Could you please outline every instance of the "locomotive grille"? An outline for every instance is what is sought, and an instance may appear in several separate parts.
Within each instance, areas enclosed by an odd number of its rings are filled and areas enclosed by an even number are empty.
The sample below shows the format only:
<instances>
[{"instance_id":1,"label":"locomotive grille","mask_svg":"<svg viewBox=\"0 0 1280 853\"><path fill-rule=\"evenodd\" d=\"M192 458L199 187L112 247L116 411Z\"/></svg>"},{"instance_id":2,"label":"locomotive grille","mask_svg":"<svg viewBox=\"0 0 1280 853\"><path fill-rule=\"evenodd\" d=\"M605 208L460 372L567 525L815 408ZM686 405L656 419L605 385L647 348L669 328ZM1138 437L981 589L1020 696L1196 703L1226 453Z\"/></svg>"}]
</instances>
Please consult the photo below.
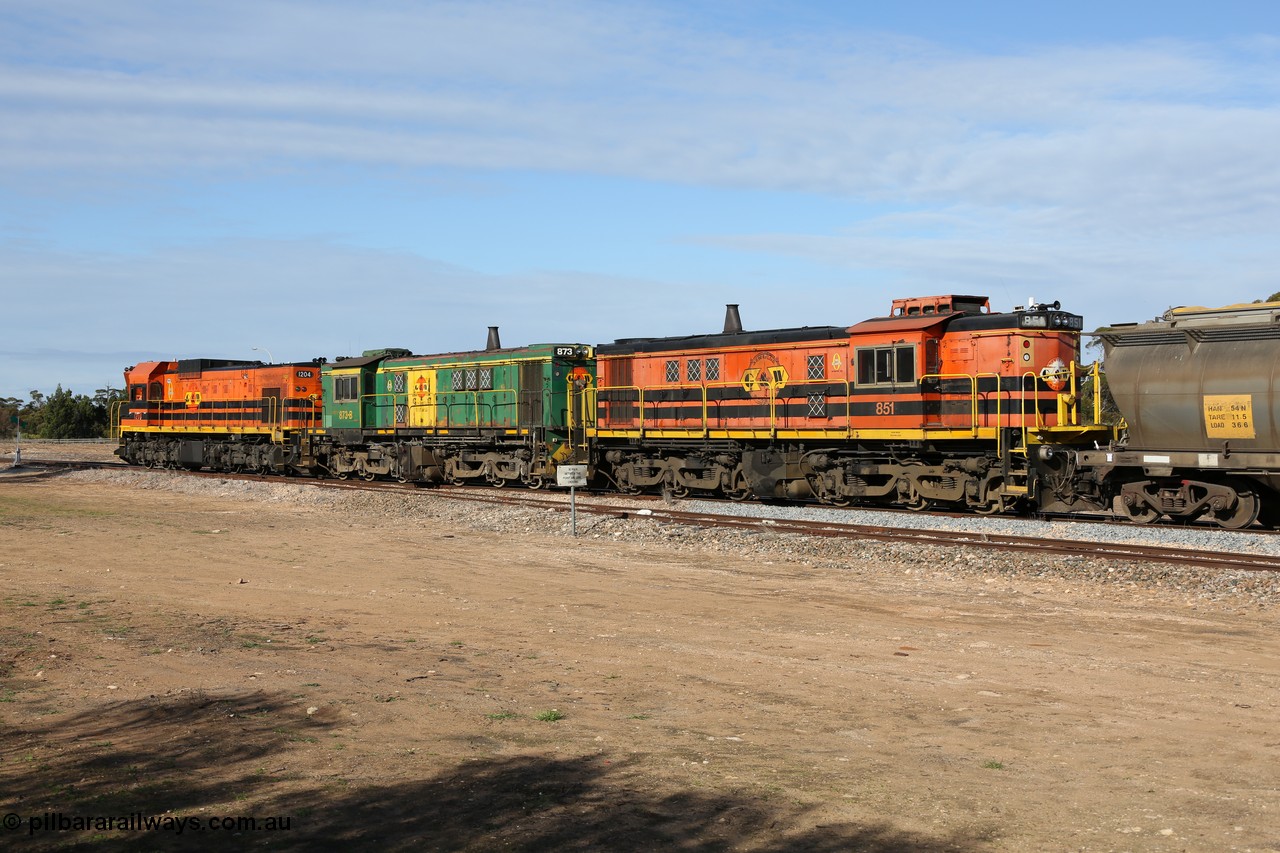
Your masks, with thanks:
<instances>
[{"instance_id":1,"label":"locomotive grille","mask_svg":"<svg viewBox=\"0 0 1280 853\"><path fill-rule=\"evenodd\" d=\"M396 404L394 407L394 419L397 424L403 424L407 418L407 404Z\"/></svg>"},{"instance_id":2,"label":"locomotive grille","mask_svg":"<svg viewBox=\"0 0 1280 853\"><path fill-rule=\"evenodd\" d=\"M392 389L393 393L405 393L406 389L406 380L407 374L402 372L397 372L392 375Z\"/></svg>"},{"instance_id":3,"label":"locomotive grille","mask_svg":"<svg viewBox=\"0 0 1280 853\"><path fill-rule=\"evenodd\" d=\"M827 413L827 403L825 394L808 395L808 417L825 417Z\"/></svg>"}]
</instances>

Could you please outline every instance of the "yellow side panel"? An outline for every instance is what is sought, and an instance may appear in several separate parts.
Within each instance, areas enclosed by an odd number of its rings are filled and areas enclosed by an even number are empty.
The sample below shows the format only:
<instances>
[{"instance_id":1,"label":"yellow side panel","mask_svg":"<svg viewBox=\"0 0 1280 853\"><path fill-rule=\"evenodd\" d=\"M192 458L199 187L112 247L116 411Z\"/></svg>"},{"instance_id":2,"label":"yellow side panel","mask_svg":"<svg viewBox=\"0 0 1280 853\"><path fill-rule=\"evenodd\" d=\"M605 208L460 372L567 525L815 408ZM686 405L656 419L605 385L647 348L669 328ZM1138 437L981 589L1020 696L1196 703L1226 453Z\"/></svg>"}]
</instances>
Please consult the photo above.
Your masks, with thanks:
<instances>
[{"instance_id":1,"label":"yellow side panel","mask_svg":"<svg viewBox=\"0 0 1280 853\"><path fill-rule=\"evenodd\" d=\"M408 377L408 428L434 428L437 423L436 379L438 372L434 369L410 369Z\"/></svg>"},{"instance_id":2,"label":"yellow side panel","mask_svg":"<svg viewBox=\"0 0 1280 853\"><path fill-rule=\"evenodd\" d=\"M1257 438L1254 418L1252 394L1241 394L1239 395L1204 395L1203 401L1206 435L1210 438L1224 438L1253 439Z\"/></svg>"}]
</instances>

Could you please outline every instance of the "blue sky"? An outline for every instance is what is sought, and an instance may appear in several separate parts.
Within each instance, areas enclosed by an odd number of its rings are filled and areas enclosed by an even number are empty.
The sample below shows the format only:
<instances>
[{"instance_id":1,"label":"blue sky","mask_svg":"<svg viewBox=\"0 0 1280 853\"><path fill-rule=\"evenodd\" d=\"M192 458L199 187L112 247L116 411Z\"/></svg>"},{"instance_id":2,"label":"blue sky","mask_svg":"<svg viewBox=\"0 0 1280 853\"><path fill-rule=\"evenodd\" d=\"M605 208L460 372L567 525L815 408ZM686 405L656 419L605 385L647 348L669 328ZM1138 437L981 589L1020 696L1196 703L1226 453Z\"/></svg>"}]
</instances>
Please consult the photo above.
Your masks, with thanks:
<instances>
[{"instance_id":1,"label":"blue sky","mask_svg":"<svg viewBox=\"0 0 1280 853\"><path fill-rule=\"evenodd\" d=\"M851 323L886 312L892 297L952 292L988 294L1002 311L1036 297L1084 314L1088 325L1149 319L1172 305L1247 302L1280 289L1280 3L743 2L187 2L0 0L0 397L63 385L83 394L119 381L122 367L145 359L194 356L301 360L393 345L427 353L481 347L487 325L500 325L505 345L716 331L726 302L739 302L747 328Z\"/></svg>"}]
</instances>

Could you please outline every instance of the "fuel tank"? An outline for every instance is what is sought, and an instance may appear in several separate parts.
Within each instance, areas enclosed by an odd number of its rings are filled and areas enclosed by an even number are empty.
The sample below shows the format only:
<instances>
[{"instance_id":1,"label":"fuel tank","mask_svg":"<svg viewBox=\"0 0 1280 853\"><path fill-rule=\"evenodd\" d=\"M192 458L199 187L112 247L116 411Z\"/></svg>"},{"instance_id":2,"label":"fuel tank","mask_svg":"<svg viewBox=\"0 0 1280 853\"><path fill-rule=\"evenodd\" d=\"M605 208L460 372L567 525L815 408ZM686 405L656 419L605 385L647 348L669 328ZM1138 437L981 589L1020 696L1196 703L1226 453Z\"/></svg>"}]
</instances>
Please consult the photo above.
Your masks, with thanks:
<instances>
[{"instance_id":1,"label":"fuel tank","mask_svg":"<svg viewBox=\"0 0 1280 853\"><path fill-rule=\"evenodd\" d=\"M1130 427L1130 446L1173 450L1230 451L1273 451L1280 445L1280 303L1263 303L1219 308L1181 308L1169 310L1159 321L1111 328L1100 335L1104 343L1106 375L1113 396Z\"/></svg>"}]
</instances>

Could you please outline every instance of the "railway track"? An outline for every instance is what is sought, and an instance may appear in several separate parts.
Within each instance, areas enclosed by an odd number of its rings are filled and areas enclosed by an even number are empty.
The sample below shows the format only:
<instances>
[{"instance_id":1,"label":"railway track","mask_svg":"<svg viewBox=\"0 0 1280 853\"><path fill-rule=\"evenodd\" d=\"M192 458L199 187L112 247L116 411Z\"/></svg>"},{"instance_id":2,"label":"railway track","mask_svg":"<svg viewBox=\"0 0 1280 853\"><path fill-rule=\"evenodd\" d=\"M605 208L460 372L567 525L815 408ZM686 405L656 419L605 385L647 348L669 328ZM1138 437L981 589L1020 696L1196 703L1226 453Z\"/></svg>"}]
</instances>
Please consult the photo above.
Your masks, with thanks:
<instances>
[{"instance_id":1,"label":"railway track","mask_svg":"<svg viewBox=\"0 0 1280 853\"><path fill-rule=\"evenodd\" d=\"M618 505L616 498L600 499L587 495L577 499L577 511L585 515L708 528L728 528L763 533L867 540L942 547L965 547L1046 555L1162 563L1211 569L1262 572L1280 572L1280 557L1265 555L1126 543L1114 543L978 532L939 530L776 518L753 518L705 512L686 511L665 506L651 508ZM568 512L571 507L567 496L524 491L485 490L464 486L433 488L428 494L457 500ZM295 478L287 481L292 484L359 491L425 493L418 486L389 482ZM61 462L43 461L30 463L31 476L41 476L69 469L137 470L132 466L119 463L71 461ZM204 472L181 472L195 476L264 482L286 482L277 476ZM659 503L662 499L654 495L647 503Z\"/></svg>"},{"instance_id":2,"label":"railway track","mask_svg":"<svg viewBox=\"0 0 1280 853\"><path fill-rule=\"evenodd\" d=\"M830 538L849 538L937 546L1008 550L1056 556L1067 556L1168 563L1216 569L1280 572L1280 557L1250 554L1232 554L1204 550L1121 543L1101 543L988 533L964 533L951 530L906 529L894 527L781 519L759 519L666 509L631 509L598 504L578 502L577 512L616 518L634 518L699 527L721 527L779 534L792 534ZM458 499L569 511L567 502L531 496L491 495L478 496L458 495Z\"/></svg>"}]
</instances>

